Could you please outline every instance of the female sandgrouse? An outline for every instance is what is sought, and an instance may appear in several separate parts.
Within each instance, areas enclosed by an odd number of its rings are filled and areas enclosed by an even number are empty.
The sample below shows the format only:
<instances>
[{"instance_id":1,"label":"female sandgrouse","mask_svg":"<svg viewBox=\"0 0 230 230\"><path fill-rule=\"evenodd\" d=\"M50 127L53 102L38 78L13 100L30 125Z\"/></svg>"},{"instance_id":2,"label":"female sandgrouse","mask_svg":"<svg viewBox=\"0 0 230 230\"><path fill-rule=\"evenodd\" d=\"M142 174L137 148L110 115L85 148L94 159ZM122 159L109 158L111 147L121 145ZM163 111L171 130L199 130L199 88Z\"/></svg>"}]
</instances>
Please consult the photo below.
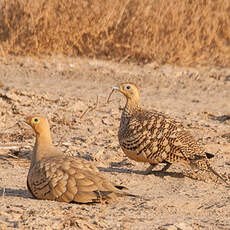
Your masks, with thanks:
<instances>
[{"instance_id":1,"label":"female sandgrouse","mask_svg":"<svg viewBox=\"0 0 230 230\"><path fill-rule=\"evenodd\" d=\"M146 171L146 173L150 173L155 165L159 163L166 163L166 166L162 169L165 171L169 168L171 164L176 162L191 166L191 168L200 171L207 172L212 181L225 182L225 180L209 166L208 158L214 157L213 155L205 152L203 148L193 137L189 132L185 130L182 124L157 111L148 111L141 108L139 100L139 91L137 86L133 83L123 83L114 87L108 99L108 100L114 91L120 91L126 98L126 103L121 116L119 132L118 133L118 137L120 145L124 153L131 159L140 162L149 162L150 166ZM201 179L198 176L197 179Z\"/></svg>"},{"instance_id":2,"label":"female sandgrouse","mask_svg":"<svg viewBox=\"0 0 230 230\"><path fill-rule=\"evenodd\" d=\"M38 116L30 116L23 120L33 128L36 134L36 140L33 151L29 172L27 178L27 185L28 189L34 197L40 199L53 200L65 202L87 203L105 201L116 198L117 196L132 195L120 190L124 188L124 187L116 185L104 177L95 166L86 160L79 158L67 156L64 156L62 152L53 146L50 131L49 124L46 118Z\"/></svg>"}]
</instances>

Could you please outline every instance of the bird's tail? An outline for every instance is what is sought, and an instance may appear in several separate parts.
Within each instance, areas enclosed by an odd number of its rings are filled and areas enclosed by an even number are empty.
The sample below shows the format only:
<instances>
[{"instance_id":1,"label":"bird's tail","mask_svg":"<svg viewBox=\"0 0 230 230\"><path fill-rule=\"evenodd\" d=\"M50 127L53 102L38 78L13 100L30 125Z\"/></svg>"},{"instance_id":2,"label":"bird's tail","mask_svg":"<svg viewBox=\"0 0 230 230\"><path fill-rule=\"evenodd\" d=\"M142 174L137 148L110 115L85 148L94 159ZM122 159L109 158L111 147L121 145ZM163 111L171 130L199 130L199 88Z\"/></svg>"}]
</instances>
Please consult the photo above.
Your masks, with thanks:
<instances>
[{"instance_id":1,"label":"bird's tail","mask_svg":"<svg viewBox=\"0 0 230 230\"><path fill-rule=\"evenodd\" d=\"M224 184L228 186L230 186L230 184L227 178L214 170L209 163L207 159L202 159L198 160L195 160L190 162L191 164L191 166L195 175L194 175L198 180L202 180L207 182L210 181L220 184Z\"/></svg>"},{"instance_id":2,"label":"bird's tail","mask_svg":"<svg viewBox=\"0 0 230 230\"><path fill-rule=\"evenodd\" d=\"M119 190L121 191L117 191L117 195L120 196L124 196L137 197L141 198L141 196L134 194L132 194L128 192L127 192L123 190L128 190L128 188L124 186L119 185L115 185L115 187Z\"/></svg>"}]
</instances>

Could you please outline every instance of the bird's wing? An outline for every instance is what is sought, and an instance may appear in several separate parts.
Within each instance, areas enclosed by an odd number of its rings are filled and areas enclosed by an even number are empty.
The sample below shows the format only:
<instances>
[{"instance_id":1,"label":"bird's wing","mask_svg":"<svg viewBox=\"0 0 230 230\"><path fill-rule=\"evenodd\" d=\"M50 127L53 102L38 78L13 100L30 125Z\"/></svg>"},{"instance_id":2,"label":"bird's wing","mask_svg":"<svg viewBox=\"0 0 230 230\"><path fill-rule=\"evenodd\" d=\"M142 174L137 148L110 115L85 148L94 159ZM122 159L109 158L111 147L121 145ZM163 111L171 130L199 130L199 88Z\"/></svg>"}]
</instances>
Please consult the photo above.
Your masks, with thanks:
<instances>
[{"instance_id":1,"label":"bird's wing","mask_svg":"<svg viewBox=\"0 0 230 230\"><path fill-rule=\"evenodd\" d=\"M68 202L77 202L81 203L98 202L102 200L113 199L118 195L126 194L117 188L108 180L99 173L92 170L79 159L69 158L64 157L56 160L54 159L44 159L38 162L30 171L28 177L28 182L29 188L34 196L40 199L45 199L61 201Z\"/></svg>"}]
</instances>

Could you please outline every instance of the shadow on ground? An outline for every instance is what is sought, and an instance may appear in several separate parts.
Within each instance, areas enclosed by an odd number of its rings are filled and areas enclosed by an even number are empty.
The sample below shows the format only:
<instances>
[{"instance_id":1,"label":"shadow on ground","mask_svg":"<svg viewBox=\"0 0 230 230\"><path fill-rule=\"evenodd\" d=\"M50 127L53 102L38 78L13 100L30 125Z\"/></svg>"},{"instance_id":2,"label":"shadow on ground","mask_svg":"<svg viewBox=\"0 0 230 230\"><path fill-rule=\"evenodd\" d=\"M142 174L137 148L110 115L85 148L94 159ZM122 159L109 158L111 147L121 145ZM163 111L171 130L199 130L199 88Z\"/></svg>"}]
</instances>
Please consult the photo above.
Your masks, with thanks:
<instances>
[{"instance_id":1,"label":"shadow on ground","mask_svg":"<svg viewBox=\"0 0 230 230\"><path fill-rule=\"evenodd\" d=\"M3 188L1 186L0 191L0 196L13 197L19 197L28 198L32 198L32 197L27 190L21 189L4 188Z\"/></svg>"},{"instance_id":2,"label":"shadow on ground","mask_svg":"<svg viewBox=\"0 0 230 230\"><path fill-rule=\"evenodd\" d=\"M145 171L139 170L128 169L122 168L117 168L111 167L109 168L99 167L97 168L101 171L108 172L112 172L128 174L135 174L144 175L149 176L147 175L146 175ZM155 175L155 176L163 178L163 177L168 176L176 178L183 178L186 176L182 174L184 173L172 172L163 172L161 170L157 171L152 171L152 173L148 175Z\"/></svg>"}]
</instances>

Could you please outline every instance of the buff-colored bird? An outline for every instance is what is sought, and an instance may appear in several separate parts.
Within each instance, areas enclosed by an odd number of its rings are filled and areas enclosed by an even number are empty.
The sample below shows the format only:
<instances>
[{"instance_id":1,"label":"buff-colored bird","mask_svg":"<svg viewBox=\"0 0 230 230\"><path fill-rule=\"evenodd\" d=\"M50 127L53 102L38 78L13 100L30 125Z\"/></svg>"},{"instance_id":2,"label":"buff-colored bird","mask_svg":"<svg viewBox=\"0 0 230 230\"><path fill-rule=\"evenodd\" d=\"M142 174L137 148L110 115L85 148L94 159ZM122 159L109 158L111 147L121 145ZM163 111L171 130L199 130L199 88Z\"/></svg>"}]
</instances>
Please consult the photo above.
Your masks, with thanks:
<instances>
[{"instance_id":1,"label":"buff-colored bird","mask_svg":"<svg viewBox=\"0 0 230 230\"><path fill-rule=\"evenodd\" d=\"M53 146L50 131L48 120L46 118L38 116L30 116L23 120L33 128L36 134L36 140L33 151L29 172L27 178L27 185L28 189L34 197L40 199L53 200L65 202L87 203L114 200L117 196L132 195L126 192L120 190L126 187L116 185L104 177L95 166L88 161L80 158L65 156L63 154L60 150Z\"/></svg>"},{"instance_id":2,"label":"buff-colored bird","mask_svg":"<svg viewBox=\"0 0 230 230\"><path fill-rule=\"evenodd\" d=\"M196 173L197 179L206 180L203 176L204 172L211 180L222 183L223 181L226 183L225 179L212 169L208 161L213 155L205 152L203 148L183 126L183 125L168 117L162 113L155 111L149 111L142 109L139 100L139 91L137 86L132 83L123 83L117 86L114 86L108 100L114 91L120 91L126 98L126 103L121 116L119 132L118 133L118 137L120 145L124 153L131 159L140 162L146 162L150 163L150 167L146 171L147 174L151 172L154 167L159 163L166 163L166 164L162 171L166 171L172 163L181 163L188 166L189 165Z\"/></svg>"}]
</instances>

